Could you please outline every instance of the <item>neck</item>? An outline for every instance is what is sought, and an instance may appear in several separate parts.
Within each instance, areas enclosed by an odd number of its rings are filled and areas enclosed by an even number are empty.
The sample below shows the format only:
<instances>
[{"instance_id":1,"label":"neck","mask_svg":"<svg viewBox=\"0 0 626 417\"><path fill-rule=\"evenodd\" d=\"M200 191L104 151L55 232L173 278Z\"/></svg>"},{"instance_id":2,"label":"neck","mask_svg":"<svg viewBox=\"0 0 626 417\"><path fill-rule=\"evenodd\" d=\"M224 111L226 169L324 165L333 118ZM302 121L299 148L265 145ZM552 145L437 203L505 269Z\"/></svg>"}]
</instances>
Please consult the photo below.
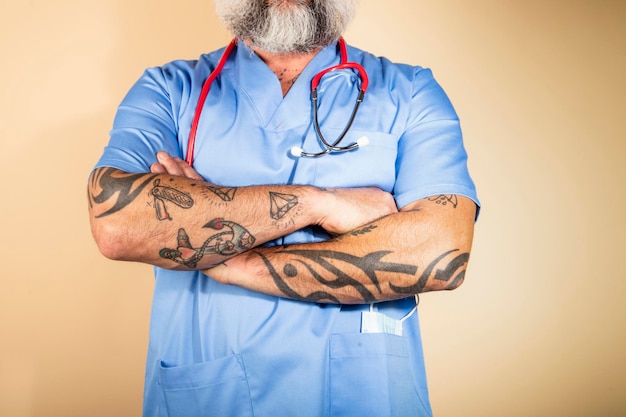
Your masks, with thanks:
<instances>
[{"instance_id":1,"label":"neck","mask_svg":"<svg viewBox=\"0 0 626 417\"><path fill-rule=\"evenodd\" d=\"M300 74L306 66L319 51L317 50L307 53L290 53L280 54L270 53L256 48L252 48L255 53L259 56L278 78L282 89L283 96L285 96Z\"/></svg>"}]
</instances>

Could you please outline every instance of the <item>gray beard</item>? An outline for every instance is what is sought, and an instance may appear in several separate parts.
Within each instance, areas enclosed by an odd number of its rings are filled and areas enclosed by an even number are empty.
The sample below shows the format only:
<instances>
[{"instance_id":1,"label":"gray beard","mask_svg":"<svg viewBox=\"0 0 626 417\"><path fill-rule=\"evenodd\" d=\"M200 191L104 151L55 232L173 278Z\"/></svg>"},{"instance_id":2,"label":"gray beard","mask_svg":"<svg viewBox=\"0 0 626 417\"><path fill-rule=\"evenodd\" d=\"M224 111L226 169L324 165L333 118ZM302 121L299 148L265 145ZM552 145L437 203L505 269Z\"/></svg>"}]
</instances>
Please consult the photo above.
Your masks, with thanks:
<instances>
[{"instance_id":1,"label":"gray beard","mask_svg":"<svg viewBox=\"0 0 626 417\"><path fill-rule=\"evenodd\" d=\"M253 0L216 0L216 8L218 16L229 30L237 37L248 42L252 46L271 53L307 53L324 47L336 41L341 35L355 14L355 0L289 0L275 1Z\"/></svg>"}]
</instances>

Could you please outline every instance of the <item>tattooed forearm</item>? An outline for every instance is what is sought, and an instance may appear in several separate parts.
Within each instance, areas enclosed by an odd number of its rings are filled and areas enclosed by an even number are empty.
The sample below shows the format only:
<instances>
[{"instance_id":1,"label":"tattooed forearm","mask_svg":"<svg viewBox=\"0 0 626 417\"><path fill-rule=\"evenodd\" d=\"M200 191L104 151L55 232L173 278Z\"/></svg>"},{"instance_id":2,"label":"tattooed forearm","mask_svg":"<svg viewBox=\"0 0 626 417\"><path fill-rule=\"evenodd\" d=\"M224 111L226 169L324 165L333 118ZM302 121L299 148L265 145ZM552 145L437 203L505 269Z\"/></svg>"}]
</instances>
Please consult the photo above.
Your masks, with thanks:
<instances>
[{"instance_id":1,"label":"tattooed forearm","mask_svg":"<svg viewBox=\"0 0 626 417\"><path fill-rule=\"evenodd\" d=\"M218 232L208 237L200 247L194 248L185 229L179 228L177 236L177 244L176 248L164 248L160 250L159 254L162 258L169 259L179 264L184 265L190 268L195 268L200 260L206 255L215 254L226 256L235 255L251 248L256 240L247 230L240 225L217 217L202 227L214 229Z\"/></svg>"},{"instance_id":2,"label":"tattooed forearm","mask_svg":"<svg viewBox=\"0 0 626 417\"><path fill-rule=\"evenodd\" d=\"M153 184L153 187L150 193L154 198L154 206L158 220L172 220L165 203L166 201L171 202L180 207L186 209L193 207L194 202L189 194L168 186L160 185L160 180L156 179Z\"/></svg>"},{"instance_id":3,"label":"tattooed forearm","mask_svg":"<svg viewBox=\"0 0 626 417\"><path fill-rule=\"evenodd\" d=\"M269 194L269 205L270 203L269 211L270 217L274 220L280 220L297 205L298 205L298 199L297 195L281 193L270 191ZM228 202L233 201L237 188L232 187L228 187L206 186L205 190L220 198L224 202Z\"/></svg>"},{"instance_id":4,"label":"tattooed forearm","mask_svg":"<svg viewBox=\"0 0 626 417\"><path fill-rule=\"evenodd\" d=\"M101 189L100 193L90 192L89 197L91 207L98 205L112 202L113 204L109 209L95 216L97 218L103 217L117 212L132 203L137 197L152 181L157 175L135 174L123 174L113 168L98 168L92 175L91 180L92 190ZM112 174L118 172L115 176Z\"/></svg>"},{"instance_id":5,"label":"tattooed forearm","mask_svg":"<svg viewBox=\"0 0 626 417\"><path fill-rule=\"evenodd\" d=\"M428 281L433 279L447 284L446 289L457 287L464 276L465 266L469 257L468 253L459 254L441 268L436 268L452 254L459 251L455 249L442 254L430 263L422 273L418 275L418 267L413 265L381 261L391 251L379 251L370 253L360 257L343 252L324 250L282 250L277 253L291 255L290 260L280 266L261 253L257 252L263 261L277 288L288 298L318 302L340 303L338 293L347 290L352 293L357 293L364 303L389 298L381 284L380 273L390 273L404 275L403 282L414 281L413 285L401 286L388 282L388 289L393 293L399 295L413 295L424 291ZM307 293L297 289L306 286L295 280L312 280L317 290ZM319 284L328 290L319 289Z\"/></svg>"},{"instance_id":6,"label":"tattooed forearm","mask_svg":"<svg viewBox=\"0 0 626 417\"><path fill-rule=\"evenodd\" d=\"M318 291L308 294L300 294L293 290L288 283L289 279L311 277L316 281L328 287L330 291L346 288L354 289L362 298L364 302L375 301L382 292L377 273L388 272L401 274L414 275L417 271L417 267L412 265L387 262L380 260L390 252L388 251L379 251L370 253L361 257L342 252L325 250L285 250L278 253L293 255L293 260L283 266L282 273L277 270L268 259L259 253L276 285L287 297L313 301L323 301L338 302L337 298L332 296L330 292ZM346 271L350 267L359 269L369 282L361 282ZM377 295L369 289L372 285L376 290Z\"/></svg>"}]
</instances>

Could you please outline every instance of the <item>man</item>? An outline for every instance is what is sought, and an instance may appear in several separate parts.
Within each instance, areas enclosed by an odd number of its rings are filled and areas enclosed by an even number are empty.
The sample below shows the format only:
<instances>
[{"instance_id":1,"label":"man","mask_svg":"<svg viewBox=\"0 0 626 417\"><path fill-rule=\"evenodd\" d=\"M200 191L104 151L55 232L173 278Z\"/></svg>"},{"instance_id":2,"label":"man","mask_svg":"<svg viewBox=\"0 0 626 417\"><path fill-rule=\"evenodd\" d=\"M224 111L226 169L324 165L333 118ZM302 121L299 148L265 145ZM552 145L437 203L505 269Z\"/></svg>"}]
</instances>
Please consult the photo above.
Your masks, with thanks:
<instances>
[{"instance_id":1,"label":"man","mask_svg":"<svg viewBox=\"0 0 626 417\"><path fill-rule=\"evenodd\" d=\"M352 0L288 1L218 0L217 12L238 40L226 54L223 50L201 56L198 61L179 61L147 70L119 106L110 141L88 182L92 231L102 253L109 258L144 262L157 266L145 387L144 416L431 416L416 307L417 293L456 288L463 282L471 245L477 202L474 186L468 174L458 119L446 96L427 69L392 63L349 46L346 52L353 65L320 76L314 112L311 103L311 81L315 75L340 63L344 50L338 39L355 12ZM368 88L346 136L337 145L360 92ZM317 158L304 155L325 151L320 134L335 150ZM319 131L311 119L315 111Z\"/></svg>"}]
</instances>

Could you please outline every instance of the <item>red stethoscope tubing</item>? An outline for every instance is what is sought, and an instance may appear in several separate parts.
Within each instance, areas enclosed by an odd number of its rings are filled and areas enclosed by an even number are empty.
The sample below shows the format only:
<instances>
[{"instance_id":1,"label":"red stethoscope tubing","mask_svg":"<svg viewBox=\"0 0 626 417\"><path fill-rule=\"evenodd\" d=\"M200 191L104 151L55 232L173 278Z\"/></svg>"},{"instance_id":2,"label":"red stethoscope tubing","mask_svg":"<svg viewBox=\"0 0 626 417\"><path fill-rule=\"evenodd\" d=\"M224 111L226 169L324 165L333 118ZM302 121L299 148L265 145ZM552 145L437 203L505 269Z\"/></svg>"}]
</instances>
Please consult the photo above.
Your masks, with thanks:
<instances>
[{"instance_id":1,"label":"red stethoscope tubing","mask_svg":"<svg viewBox=\"0 0 626 417\"><path fill-rule=\"evenodd\" d=\"M189 135L185 161L192 167L193 162L197 130L202 110L212 84L221 72L228 58L238 42L237 38L234 38L225 49L216 67L207 78L204 83L197 103ZM347 48L344 39L340 38L338 42L340 51L340 64L326 69L320 72L312 79L311 84L312 93L315 98L317 97L317 88L322 77L329 72L342 69L353 69L357 71L361 77L361 81L359 97L361 102L368 85L368 79L366 71L360 64L352 62L347 62ZM333 150L341 138L334 143L328 151Z\"/></svg>"},{"instance_id":2,"label":"red stethoscope tubing","mask_svg":"<svg viewBox=\"0 0 626 417\"><path fill-rule=\"evenodd\" d=\"M218 64L205 81L198 100L195 111L188 140L186 159L188 165L192 166L193 160L196 137L197 130L203 106L208 95L211 86L213 82L221 72L231 52L237 44L237 40L235 37L226 48L219 61Z\"/></svg>"}]
</instances>

